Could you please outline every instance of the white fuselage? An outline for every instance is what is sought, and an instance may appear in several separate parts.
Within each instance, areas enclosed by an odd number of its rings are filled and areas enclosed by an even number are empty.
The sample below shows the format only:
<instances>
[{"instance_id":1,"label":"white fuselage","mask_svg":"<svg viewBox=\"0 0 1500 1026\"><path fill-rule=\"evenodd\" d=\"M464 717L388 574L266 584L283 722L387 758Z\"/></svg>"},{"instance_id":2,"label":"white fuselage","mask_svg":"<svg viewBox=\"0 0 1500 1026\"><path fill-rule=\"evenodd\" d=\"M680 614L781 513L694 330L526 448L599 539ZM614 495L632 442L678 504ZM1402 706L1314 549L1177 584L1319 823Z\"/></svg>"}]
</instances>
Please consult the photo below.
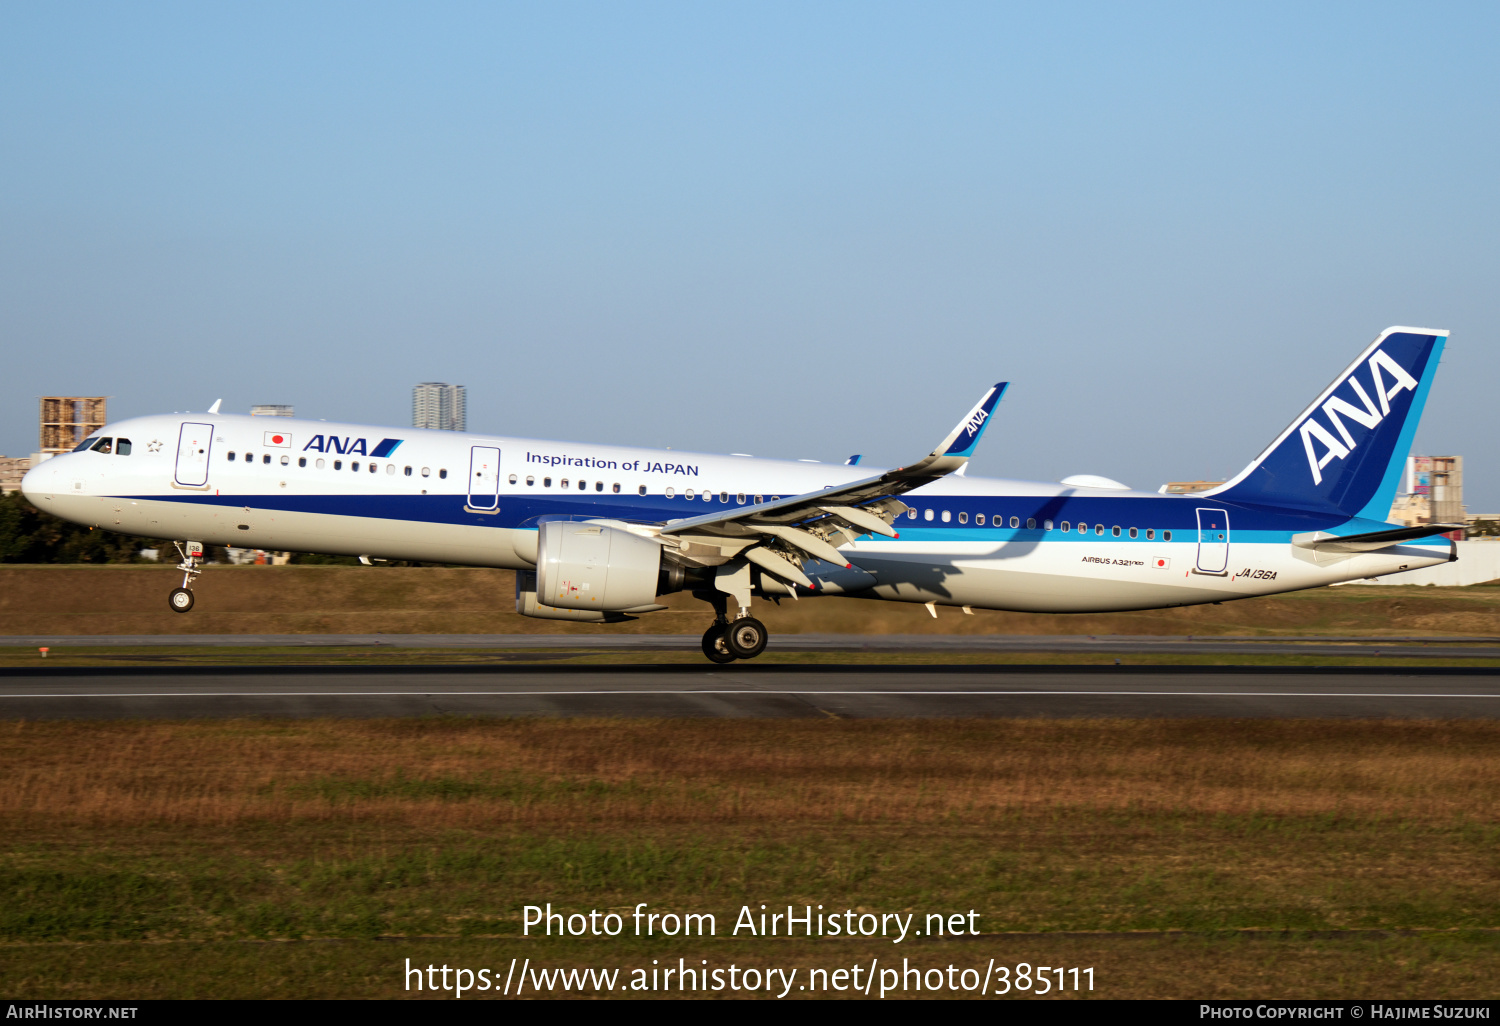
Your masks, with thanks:
<instances>
[{"instance_id":1,"label":"white fuselage","mask_svg":"<svg viewBox=\"0 0 1500 1026\"><path fill-rule=\"evenodd\" d=\"M880 472L873 468L289 419L207 414L141 417L109 425L94 436L129 440L129 455L82 450L50 459L27 473L22 489L39 508L69 520L129 534L258 548L341 554L528 570L539 518L560 515L653 524L844 484ZM858 595L902 601L1043 612L1131 610L1193 604L1297 590L1437 564L1451 558L1446 538L1396 546L1371 553L1322 553L1295 546L1292 537L1318 531L1378 530L1391 525L1291 510L1240 507L1213 499L952 475L901 496L911 510L895 523L898 539L867 535L840 548L852 563L876 579ZM840 593L836 574L822 590Z\"/></svg>"}]
</instances>

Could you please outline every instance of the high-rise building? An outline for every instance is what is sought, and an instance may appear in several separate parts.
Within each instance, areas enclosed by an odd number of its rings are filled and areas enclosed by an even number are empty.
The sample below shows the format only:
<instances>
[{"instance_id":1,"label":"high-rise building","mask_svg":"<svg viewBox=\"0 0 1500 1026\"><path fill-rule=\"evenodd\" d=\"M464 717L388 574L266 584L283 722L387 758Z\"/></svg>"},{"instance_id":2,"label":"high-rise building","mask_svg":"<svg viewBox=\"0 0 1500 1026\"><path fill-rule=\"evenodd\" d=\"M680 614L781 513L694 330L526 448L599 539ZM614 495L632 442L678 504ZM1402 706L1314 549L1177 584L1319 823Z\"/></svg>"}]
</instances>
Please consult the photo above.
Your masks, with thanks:
<instances>
[{"instance_id":1,"label":"high-rise building","mask_svg":"<svg viewBox=\"0 0 1500 1026\"><path fill-rule=\"evenodd\" d=\"M293 406L284 404L260 404L250 406L250 416L275 416L293 418L295 414Z\"/></svg>"},{"instance_id":2,"label":"high-rise building","mask_svg":"<svg viewBox=\"0 0 1500 1026\"><path fill-rule=\"evenodd\" d=\"M46 457L70 451L81 441L106 423L106 397L45 396L40 398L40 451Z\"/></svg>"},{"instance_id":3,"label":"high-rise building","mask_svg":"<svg viewBox=\"0 0 1500 1026\"><path fill-rule=\"evenodd\" d=\"M413 426L417 428L458 431L466 431L466 403L464 386L433 382L423 382L413 388Z\"/></svg>"}]
</instances>

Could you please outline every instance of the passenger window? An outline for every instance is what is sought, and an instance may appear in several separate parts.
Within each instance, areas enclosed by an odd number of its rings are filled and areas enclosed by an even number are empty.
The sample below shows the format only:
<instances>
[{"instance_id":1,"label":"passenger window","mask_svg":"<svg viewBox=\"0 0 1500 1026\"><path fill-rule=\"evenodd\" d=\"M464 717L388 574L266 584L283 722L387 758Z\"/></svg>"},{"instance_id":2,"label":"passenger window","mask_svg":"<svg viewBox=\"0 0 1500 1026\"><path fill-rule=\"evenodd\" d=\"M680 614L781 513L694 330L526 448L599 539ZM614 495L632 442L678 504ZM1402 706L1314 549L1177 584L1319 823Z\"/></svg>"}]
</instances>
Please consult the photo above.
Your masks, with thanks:
<instances>
[{"instance_id":1,"label":"passenger window","mask_svg":"<svg viewBox=\"0 0 1500 1026\"><path fill-rule=\"evenodd\" d=\"M448 471L444 468L440 468L439 473L440 479L445 479L448 475Z\"/></svg>"},{"instance_id":2,"label":"passenger window","mask_svg":"<svg viewBox=\"0 0 1500 1026\"><path fill-rule=\"evenodd\" d=\"M941 516L942 522L946 523L951 521L951 514L948 510L943 510Z\"/></svg>"},{"instance_id":3,"label":"passenger window","mask_svg":"<svg viewBox=\"0 0 1500 1026\"><path fill-rule=\"evenodd\" d=\"M1043 530L1049 532L1053 530L1054 526L1053 521L1049 519L1045 519L1043 523Z\"/></svg>"},{"instance_id":4,"label":"passenger window","mask_svg":"<svg viewBox=\"0 0 1500 1026\"><path fill-rule=\"evenodd\" d=\"M1155 533L1154 529L1146 529L1146 540L1154 540Z\"/></svg>"},{"instance_id":5,"label":"passenger window","mask_svg":"<svg viewBox=\"0 0 1500 1026\"><path fill-rule=\"evenodd\" d=\"M696 493L694 489L686 489L684 492L685 497L688 501L692 501L696 498Z\"/></svg>"},{"instance_id":6,"label":"passenger window","mask_svg":"<svg viewBox=\"0 0 1500 1026\"><path fill-rule=\"evenodd\" d=\"M604 484L601 480L600 482L596 482L595 488L596 492L602 492L604 488ZM618 483L614 487L614 491L618 492L619 488Z\"/></svg>"},{"instance_id":7,"label":"passenger window","mask_svg":"<svg viewBox=\"0 0 1500 1026\"><path fill-rule=\"evenodd\" d=\"M378 472L378 466L375 462L368 463L368 471L373 474Z\"/></svg>"},{"instance_id":8,"label":"passenger window","mask_svg":"<svg viewBox=\"0 0 1500 1026\"><path fill-rule=\"evenodd\" d=\"M1036 526L1036 522L1035 518L1028 518L1026 524L1027 529L1035 530Z\"/></svg>"},{"instance_id":9,"label":"passenger window","mask_svg":"<svg viewBox=\"0 0 1500 1026\"><path fill-rule=\"evenodd\" d=\"M612 492L616 494L620 493L621 489L621 485L617 482L612 484Z\"/></svg>"},{"instance_id":10,"label":"passenger window","mask_svg":"<svg viewBox=\"0 0 1500 1026\"><path fill-rule=\"evenodd\" d=\"M342 469L342 461L336 459L333 463L333 469L337 471Z\"/></svg>"},{"instance_id":11,"label":"passenger window","mask_svg":"<svg viewBox=\"0 0 1500 1026\"><path fill-rule=\"evenodd\" d=\"M1165 530L1163 533L1163 540L1168 542L1172 541L1172 532L1169 530Z\"/></svg>"},{"instance_id":12,"label":"passenger window","mask_svg":"<svg viewBox=\"0 0 1500 1026\"><path fill-rule=\"evenodd\" d=\"M253 461L254 458L252 453L246 452L244 455L244 461L248 463Z\"/></svg>"},{"instance_id":13,"label":"passenger window","mask_svg":"<svg viewBox=\"0 0 1500 1026\"><path fill-rule=\"evenodd\" d=\"M560 488L566 489L570 487L570 479L564 478L560 480Z\"/></svg>"},{"instance_id":14,"label":"passenger window","mask_svg":"<svg viewBox=\"0 0 1500 1026\"><path fill-rule=\"evenodd\" d=\"M645 496L647 493L647 489L645 485L640 485L638 488L638 494L641 496Z\"/></svg>"},{"instance_id":15,"label":"passenger window","mask_svg":"<svg viewBox=\"0 0 1500 1026\"><path fill-rule=\"evenodd\" d=\"M582 491L587 489L587 482L581 479L578 483L578 489Z\"/></svg>"},{"instance_id":16,"label":"passenger window","mask_svg":"<svg viewBox=\"0 0 1500 1026\"><path fill-rule=\"evenodd\" d=\"M737 493L736 498L737 504L742 505L746 503L746 493Z\"/></svg>"},{"instance_id":17,"label":"passenger window","mask_svg":"<svg viewBox=\"0 0 1500 1026\"><path fill-rule=\"evenodd\" d=\"M305 468L307 465L307 457L299 457L298 462L299 468Z\"/></svg>"},{"instance_id":18,"label":"passenger window","mask_svg":"<svg viewBox=\"0 0 1500 1026\"><path fill-rule=\"evenodd\" d=\"M1070 532L1070 522L1065 521L1061 523L1060 528L1062 532L1066 533Z\"/></svg>"},{"instance_id":19,"label":"passenger window","mask_svg":"<svg viewBox=\"0 0 1500 1026\"><path fill-rule=\"evenodd\" d=\"M712 493L705 490L702 494L703 501L707 502L711 502L713 498Z\"/></svg>"},{"instance_id":20,"label":"passenger window","mask_svg":"<svg viewBox=\"0 0 1500 1026\"><path fill-rule=\"evenodd\" d=\"M758 504L762 504L764 500L762 495L758 494L754 496L754 503L758 505Z\"/></svg>"},{"instance_id":21,"label":"passenger window","mask_svg":"<svg viewBox=\"0 0 1500 1026\"><path fill-rule=\"evenodd\" d=\"M528 475L526 479L526 487L533 487L535 483L535 477Z\"/></svg>"},{"instance_id":22,"label":"passenger window","mask_svg":"<svg viewBox=\"0 0 1500 1026\"><path fill-rule=\"evenodd\" d=\"M915 519L918 515L917 511L913 508L908 508L907 515L909 519Z\"/></svg>"},{"instance_id":23,"label":"passenger window","mask_svg":"<svg viewBox=\"0 0 1500 1026\"><path fill-rule=\"evenodd\" d=\"M774 502L779 501L780 497L780 496L773 495L770 501Z\"/></svg>"},{"instance_id":24,"label":"passenger window","mask_svg":"<svg viewBox=\"0 0 1500 1026\"><path fill-rule=\"evenodd\" d=\"M1117 538L1121 536L1121 528L1117 525L1111 528L1113 537L1117 537Z\"/></svg>"},{"instance_id":25,"label":"passenger window","mask_svg":"<svg viewBox=\"0 0 1500 1026\"><path fill-rule=\"evenodd\" d=\"M543 487L548 488L552 487L552 479L549 477L543 477Z\"/></svg>"},{"instance_id":26,"label":"passenger window","mask_svg":"<svg viewBox=\"0 0 1500 1026\"><path fill-rule=\"evenodd\" d=\"M233 451L229 451L227 455L228 461L232 462L236 460L236 453Z\"/></svg>"},{"instance_id":27,"label":"passenger window","mask_svg":"<svg viewBox=\"0 0 1500 1026\"><path fill-rule=\"evenodd\" d=\"M268 453L262 455L262 464L268 465L272 463L271 455Z\"/></svg>"},{"instance_id":28,"label":"passenger window","mask_svg":"<svg viewBox=\"0 0 1500 1026\"><path fill-rule=\"evenodd\" d=\"M315 464L315 469L325 469L325 460L321 458L317 458Z\"/></svg>"},{"instance_id":29,"label":"passenger window","mask_svg":"<svg viewBox=\"0 0 1500 1026\"><path fill-rule=\"evenodd\" d=\"M1128 532L1130 538L1135 540L1138 536L1137 528L1131 527Z\"/></svg>"},{"instance_id":30,"label":"passenger window","mask_svg":"<svg viewBox=\"0 0 1500 1026\"><path fill-rule=\"evenodd\" d=\"M93 451L105 454L111 454L113 450L113 440L110 436L98 440L92 447Z\"/></svg>"},{"instance_id":31,"label":"passenger window","mask_svg":"<svg viewBox=\"0 0 1500 1026\"><path fill-rule=\"evenodd\" d=\"M965 512L960 512L958 515L958 522L961 524L966 524L968 521L968 514Z\"/></svg>"},{"instance_id":32,"label":"passenger window","mask_svg":"<svg viewBox=\"0 0 1500 1026\"><path fill-rule=\"evenodd\" d=\"M1020 527L1020 519L1016 516L1011 516L1010 519L1009 524L1012 529Z\"/></svg>"},{"instance_id":33,"label":"passenger window","mask_svg":"<svg viewBox=\"0 0 1500 1026\"><path fill-rule=\"evenodd\" d=\"M986 514L980 513L975 515L975 525L982 526L986 523Z\"/></svg>"},{"instance_id":34,"label":"passenger window","mask_svg":"<svg viewBox=\"0 0 1500 1026\"><path fill-rule=\"evenodd\" d=\"M673 498L675 493L674 488L669 486L665 490L665 497L669 499Z\"/></svg>"},{"instance_id":35,"label":"passenger window","mask_svg":"<svg viewBox=\"0 0 1500 1026\"><path fill-rule=\"evenodd\" d=\"M282 455L279 462L283 466L288 466L290 463L290 457L287 455Z\"/></svg>"},{"instance_id":36,"label":"passenger window","mask_svg":"<svg viewBox=\"0 0 1500 1026\"><path fill-rule=\"evenodd\" d=\"M404 466L404 476L412 476L413 470L412 466Z\"/></svg>"},{"instance_id":37,"label":"passenger window","mask_svg":"<svg viewBox=\"0 0 1500 1026\"><path fill-rule=\"evenodd\" d=\"M388 464L385 472L389 475L394 475L396 471L396 466L393 464Z\"/></svg>"},{"instance_id":38,"label":"passenger window","mask_svg":"<svg viewBox=\"0 0 1500 1026\"><path fill-rule=\"evenodd\" d=\"M933 510L928 509L923 512L923 517L925 521L932 521L934 517Z\"/></svg>"},{"instance_id":39,"label":"passenger window","mask_svg":"<svg viewBox=\"0 0 1500 1026\"><path fill-rule=\"evenodd\" d=\"M430 477L430 468L426 467L422 467L420 472L422 477Z\"/></svg>"},{"instance_id":40,"label":"passenger window","mask_svg":"<svg viewBox=\"0 0 1500 1026\"><path fill-rule=\"evenodd\" d=\"M721 492L719 495L719 499L721 503L727 504L729 500L727 492Z\"/></svg>"},{"instance_id":41,"label":"passenger window","mask_svg":"<svg viewBox=\"0 0 1500 1026\"><path fill-rule=\"evenodd\" d=\"M360 469L360 463L356 461L351 463L351 470L357 473Z\"/></svg>"},{"instance_id":42,"label":"passenger window","mask_svg":"<svg viewBox=\"0 0 1500 1026\"><path fill-rule=\"evenodd\" d=\"M518 476L514 474L510 474L508 480L510 485L516 485L518 481Z\"/></svg>"},{"instance_id":43,"label":"passenger window","mask_svg":"<svg viewBox=\"0 0 1500 1026\"><path fill-rule=\"evenodd\" d=\"M129 456L132 451L131 440L124 438L118 438L116 444L116 455Z\"/></svg>"},{"instance_id":44,"label":"passenger window","mask_svg":"<svg viewBox=\"0 0 1500 1026\"><path fill-rule=\"evenodd\" d=\"M1104 525L1098 523L1095 527L1095 532L1096 536L1102 536L1105 530Z\"/></svg>"}]
</instances>

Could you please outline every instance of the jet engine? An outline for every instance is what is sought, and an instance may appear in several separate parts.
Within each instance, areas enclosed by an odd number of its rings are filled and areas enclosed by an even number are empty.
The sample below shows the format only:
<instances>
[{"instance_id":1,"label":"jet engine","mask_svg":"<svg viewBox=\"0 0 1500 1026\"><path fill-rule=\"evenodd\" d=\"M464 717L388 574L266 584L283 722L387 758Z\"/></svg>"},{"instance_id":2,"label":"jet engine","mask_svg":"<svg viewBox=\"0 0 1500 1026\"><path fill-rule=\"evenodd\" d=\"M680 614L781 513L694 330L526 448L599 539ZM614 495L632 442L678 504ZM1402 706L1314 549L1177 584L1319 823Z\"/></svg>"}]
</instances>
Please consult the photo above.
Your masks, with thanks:
<instances>
[{"instance_id":1,"label":"jet engine","mask_svg":"<svg viewBox=\"0 0 1500 1026\"><path fill-rule=\"evenodd\" d=\"M570 521L551 521L541 525L538 538L535 600L538 605L555 609L607 613L643 612L663 608L654 602L672 568L663 566L662 545L657 541L608 524Z\"/></svg>"}]
</instances>

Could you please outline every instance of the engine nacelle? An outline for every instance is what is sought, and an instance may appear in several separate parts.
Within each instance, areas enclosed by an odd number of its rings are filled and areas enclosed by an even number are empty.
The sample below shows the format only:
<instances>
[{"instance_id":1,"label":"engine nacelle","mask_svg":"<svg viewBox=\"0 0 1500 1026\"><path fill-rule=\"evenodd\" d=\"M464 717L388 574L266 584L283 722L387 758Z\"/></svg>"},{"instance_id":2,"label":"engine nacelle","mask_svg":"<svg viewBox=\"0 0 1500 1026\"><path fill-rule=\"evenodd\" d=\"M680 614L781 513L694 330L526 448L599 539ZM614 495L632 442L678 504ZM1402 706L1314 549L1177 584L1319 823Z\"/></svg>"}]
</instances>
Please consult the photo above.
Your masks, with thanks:
<instances>
[{"instance_id":1,"label":"engine nacelle","mask_svg":"<svg viewBox=\"0 0 1500 1026\"><path fill-rule=\"evenodd\" d=\"M662 568L662 544L623 529L602 524L571 521L553 521L542 524L539 531L536 593L539 603L561 610L608 612L638 612L655 608Z\"/></svg>"},{"instance_id":2,"label":"engine nacelle","mask_svg":"<svg viewBox=\"0 0 1500 1026\"><path fill-rule=\"evenodd\" d=\"M521 571L516 573L516 612L522 615L535 618L596 623L628 621L635 618L622 613L608 613L596 610L564 609L548 606L539 602L536 589L536 576L534 572Z\"/></svg>"}]
</instances>

